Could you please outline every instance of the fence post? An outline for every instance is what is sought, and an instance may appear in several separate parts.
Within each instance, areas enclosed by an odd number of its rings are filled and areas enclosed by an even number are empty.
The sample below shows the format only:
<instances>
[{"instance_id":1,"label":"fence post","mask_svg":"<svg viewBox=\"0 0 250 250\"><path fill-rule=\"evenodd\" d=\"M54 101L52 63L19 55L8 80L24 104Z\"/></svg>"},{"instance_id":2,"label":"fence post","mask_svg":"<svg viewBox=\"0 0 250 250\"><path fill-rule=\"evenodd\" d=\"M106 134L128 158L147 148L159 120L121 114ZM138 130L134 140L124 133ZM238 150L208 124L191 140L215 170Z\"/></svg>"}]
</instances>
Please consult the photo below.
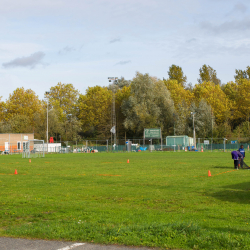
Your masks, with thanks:
<instances>
[{"instance_id":1,"label":"fence post","mask_svg":"<svg viewBox=\"0 0 250 250\"><path fill-rule=\"evenodd\" d=\"M108 151L108 139L106 140L107 142L107 153Z\"/></svg>"}]
</instances>

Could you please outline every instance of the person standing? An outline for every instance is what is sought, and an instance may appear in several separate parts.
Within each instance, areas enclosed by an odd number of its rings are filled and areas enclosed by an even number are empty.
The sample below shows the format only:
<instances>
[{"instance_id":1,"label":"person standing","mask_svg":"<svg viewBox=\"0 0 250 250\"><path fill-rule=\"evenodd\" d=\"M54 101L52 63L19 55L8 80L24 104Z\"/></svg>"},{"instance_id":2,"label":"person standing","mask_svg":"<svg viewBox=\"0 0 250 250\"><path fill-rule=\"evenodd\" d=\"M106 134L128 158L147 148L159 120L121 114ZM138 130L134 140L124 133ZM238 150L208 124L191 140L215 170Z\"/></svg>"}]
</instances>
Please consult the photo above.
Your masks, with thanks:
<instances>
[{"instance_id":1,"label":"person standing","mask_svg":"<svg viewBox=\"0 0 250 250\"><path fill-rule=\"evenodd\" d=\"M243 158L241 159L240 164L241 168L243 168L243 161L245 158L245 152L244 147L245 146L241 145L238 151L242 154Z\"/></svg>"}]
</instances>

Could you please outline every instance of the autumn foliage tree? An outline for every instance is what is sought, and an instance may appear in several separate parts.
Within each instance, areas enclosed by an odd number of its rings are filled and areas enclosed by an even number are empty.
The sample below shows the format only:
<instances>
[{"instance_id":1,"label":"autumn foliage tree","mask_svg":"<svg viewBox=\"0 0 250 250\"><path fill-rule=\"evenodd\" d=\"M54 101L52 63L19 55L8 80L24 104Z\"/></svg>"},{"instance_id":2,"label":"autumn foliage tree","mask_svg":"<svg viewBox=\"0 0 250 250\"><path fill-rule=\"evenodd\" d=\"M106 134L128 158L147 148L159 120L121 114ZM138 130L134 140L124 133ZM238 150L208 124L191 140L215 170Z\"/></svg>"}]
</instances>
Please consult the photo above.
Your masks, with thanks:
<instances>
[{"instance_id":1,"label":"autumn foliage tree","mask_svg":"<svg viewBox=\"0 0 250 250\"><path fill-rule=\"evenodd\" d=\"M181 67L173 64L169 68L168 75L170 80L176 80L178 84L182 85L184 87L187 81L187 77L184 74Z\"/></svg>"},{"instance_id":2,"label":"autumn foliage tree","mask_svg":"<svg viewBox=\"0 0 250 250\"><path fill-rule=\"evenodd\" d=\"M9 97L4 106L4 121L5 125L8 124L9 129L14 133L34 132L35 120L35 115L42 112L42 101L38 97L33 90L29 89L25 90L24 88L17 88L13 93L9 95Z\"/></svg>"},{"instance_id":3,"label":"autumn foliage tree","mask_svg":"<svg viewBox=\"0 0 250 250\"><path fill-rule=\"evenodd\" d=\"M86 94L84 95L81 94L78 100L78 118L82 124L82 131L88 136L97 136L102 137L109 136L111 127L111 111L112 91L105 87L96 86L94 87L90 87L86 90Z\"/></svg>"},{"instance_id":4,"label":"autumn foliage tree","mask_svg":"<svg viewBox=\"0 0 250 250\"><path fill-rule=\"evenodd\" d=\"M203 99L211 106L214 117L215 116L216 120L218 123L222 123L226 121L226 120L230 115L230 113L231 103L226 95L222 90L220 86L221 85L216 84L213 82L202 82L204 83L195 85L193 92L196 105Z\"/></svg>"},{"instance_id":5,"label":"autumn foliage tree","mask_svg":"<svg viewBox=\"0 0 250 250\"><path fill-rule=\"evenodd\" d=\"M220 79L217 78L217 74L216 70L214 70L211 66L204 64L199 70L200 73L199 74L200 77L197 79L200 84L204 82L212 82L217 85L220 85L221 82Z\"/></svg>"}]
</instances>

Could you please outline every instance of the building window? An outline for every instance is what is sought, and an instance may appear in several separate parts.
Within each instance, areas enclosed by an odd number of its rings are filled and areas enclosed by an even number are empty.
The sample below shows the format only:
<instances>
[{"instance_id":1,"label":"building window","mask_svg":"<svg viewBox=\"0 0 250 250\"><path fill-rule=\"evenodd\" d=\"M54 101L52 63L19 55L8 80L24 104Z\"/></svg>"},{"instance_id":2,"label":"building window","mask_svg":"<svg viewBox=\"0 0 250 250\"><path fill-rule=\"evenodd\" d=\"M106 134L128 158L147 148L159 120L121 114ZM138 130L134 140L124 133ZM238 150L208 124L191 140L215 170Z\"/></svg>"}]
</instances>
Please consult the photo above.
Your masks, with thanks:
<instances>
[{"instance_id":1,"label":"building window","mask_svg":"<svg viewBox=\"0 0 250 250\"><path fill-rule=\"evenodd\" d=\"M21 150L21 142L17 142L17 150Z\"/></svg>"}]
</instances>

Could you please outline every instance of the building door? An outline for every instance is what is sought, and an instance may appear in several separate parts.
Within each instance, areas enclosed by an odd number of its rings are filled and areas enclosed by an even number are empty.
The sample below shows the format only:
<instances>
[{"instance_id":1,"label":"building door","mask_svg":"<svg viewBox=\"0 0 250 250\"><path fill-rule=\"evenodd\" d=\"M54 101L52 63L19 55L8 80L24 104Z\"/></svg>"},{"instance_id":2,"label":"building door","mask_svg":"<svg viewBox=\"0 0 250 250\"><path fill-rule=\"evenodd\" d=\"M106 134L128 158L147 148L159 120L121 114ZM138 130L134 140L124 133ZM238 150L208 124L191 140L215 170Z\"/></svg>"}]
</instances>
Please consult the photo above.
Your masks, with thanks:
<instances>
[{"instance_id":1,"label":"building door","mask_svg":"<svg viewBox=\"0 0 250 250\"><path fill-rule=\"evenodd\" d=\"M24 152L27 148L28 150L28 142L23 142L23 150Z\"/></svg>"},{"instance_id":2,"label":"building door","mask_svg":"<svg viewBox=\"0 0 250 250\"><path fill-rule=\"evenodd\" d=\"M7 142L5 142L5 151L8 151L9 149L9 143Z\"/></svg>"}]
</instances>

